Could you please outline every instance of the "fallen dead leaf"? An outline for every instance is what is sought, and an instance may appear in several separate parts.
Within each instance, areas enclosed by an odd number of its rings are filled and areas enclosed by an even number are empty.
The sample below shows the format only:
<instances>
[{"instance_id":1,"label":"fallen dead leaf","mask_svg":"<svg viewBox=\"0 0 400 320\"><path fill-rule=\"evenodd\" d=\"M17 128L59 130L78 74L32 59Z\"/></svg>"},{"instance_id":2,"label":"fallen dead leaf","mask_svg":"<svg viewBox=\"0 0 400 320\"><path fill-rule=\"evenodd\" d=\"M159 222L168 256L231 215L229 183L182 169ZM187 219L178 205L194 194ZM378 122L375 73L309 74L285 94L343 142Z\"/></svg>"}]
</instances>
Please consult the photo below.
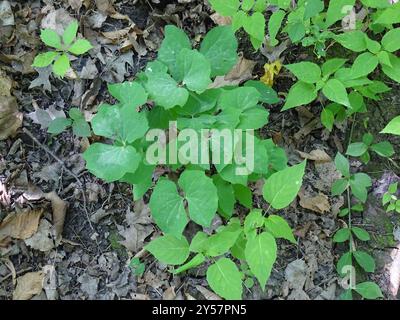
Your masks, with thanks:
<instances>
[{"instance_id":1,"label":"fallen dead leaf","mask_svg":"<svg viewBox=\"0 0 400 320\"><path fill-rule=\"evenodd\" d=\"M13 300L27 300L31 299L35 295L39 294L42 290L43 286L44 272L31 272L25 274L17 279L17 285L14 291L13 296Z\"/></svg>"},{"instance_id":2,"label":"fallen dead leaf","mask_svg":"<svg viewBox=\"0 0 400 320\"><path fill-rule=\"evenodd\" d=\"M264 65L264 69L265 73L264 74L259 80L268 86L272 87L274 83L275 76L279 74L282 67L282 63L279 59L271 63L267 63Z\"/></svg>"},{"instance_id":3,"label":"fallen dead leaf","mask_svg":"<svg viewBox=\"0 0 400 320\"><path fill-rule=\"evenodd\" d=\"M170 287L164 291L163 296L163 300L175 300L176 297L175 288L172 286Z\"/></svg>"},{"instance_id":4,"label":"fallen dead leaf","mask_svg":"<svg viewBox=\"0 0 400 320\"><path fill-rule=\"evenodd\" d=\"M212 14L210 17L213 21L215 23L218 25L228 25L232 24L232 18L230 17L226 17L222 16L216 12L217 13Z\"/></svg>"},{"instance_id":5,"label":"fallen dead leaf","mask_svg":"<svg viewBox=\"0 0 400 320\"><path fill-rule=\"evenodd\" d=\"M323 163L330 162L332 161L331 157L324 151L323 150L315 149L316 150L312 150L310 153L306 153L301 151L297 151L302 158L315 161L319 163Z\"/></svg>"},{"instance_id":6,"label":"fallen dead leaf","mask_svg":"<svg viewBox=\"0 0 400 320\"><path fill-rule=\"evenodd\" d=\"M9 96L0 96L0 140L4 140L9 137L13 137L22 124L23 117L22 113L18 111L17 101L15 97Z\"/></svg>"},{"instance_id":7,"label":"fallen dead leaf","mask_svg":"<svg viewBox=\"0 0 400 320\"><path fill-rule=\"evenodd\" d=\"M328 197L320 192L317 196L312 196L308 195L303 189L299 192L300 203L301 207L318 213L322 213L329 212L331 208Z\"/></svg>"},{"instance_id":8,"label":"fallen dead leaf","mask_svg":"<svg viewBox=\"0 0 400 320\"><path fill-rule=\"evenodd\" d=\"M119 242L123 245L131 252L135 253L142 248L145 240L154 230L151 224L150 210L146 204L142 201L135 202L133 213L129 209L126 214L126 220L129 226L126 228L121 227L119 232L121 236L122 236L126 239Z\"/></svg>"},{"instance_id":9,"label":"fallen dead leaf","mask_svg":"<svg viewBox=\"0 0 400 320\"><path fill-rule=\"evenodd\" d=\"M55 229L49 221L43 218L40 222L38 230L33 236L25 240L25 244L36 250L38 250L42 252L46 252L52 249L60 244L61 240L57 241L56 233Z\"/></svg>"},{"instance_id":10,"label":"fallen dead leaf","mask_svg":"<svg viewBox=\"0 0 400 320\"><path fill-rule=\"evenodd\" d=\"M209 290L199 285L196 285L196 289L203 295L206 300L222 300L222 298L217 295Z\"/></svg>"},{"instance_id":11,"label":"fallen dead leaf","mask_svg":"<svg viewBox=\"0 0 400 320\"><path fill-rule=\"evenodd\" d=\"M53 192L48 193L44 194L45 199L51 201L53 218L53 223L56 233L57 240L61 240L63 229L66 214L67 208L67 202L63 200L53 191Z\"/></svg>"},{"instance_id":12,"label":"fallen dead leaf","mask_svg":"<svg viewBox=\"0 0 400 320\"><path fill-rule=\"evenodd\" d=\"M12 81L1 68L0 71L0 96L9 96L11 95Z\"/></svg>"},{"instance_id":13,"label":"fallen dead leaf","mask_svg":"<svg viewBox=\"0 0 400 320\"><path fill-rule=\"evenodd\" d=\"M27 239L37 232L40 218L43 213L43 209L38 209L34 210L25 210L25 212L10 215L6 217L0 225L0 242L7 238L10 237L14 239Z\"/></svg>"},{"instance_id":14,"label":"fallen dead leaf","mask_svg":"<svg viewBox=\"0 0 400 320\"><path fill-rule=\"evenodd\" d=\"M252 78L252 73L255 66L256 62L252 60L245 59L242 54L241 54L239 59L237 63L229 73L225 76L220 76L216 77L213 83L208 88L217 88L229 85L238 85L243 82Z\"/></svg>"}]
</instances>

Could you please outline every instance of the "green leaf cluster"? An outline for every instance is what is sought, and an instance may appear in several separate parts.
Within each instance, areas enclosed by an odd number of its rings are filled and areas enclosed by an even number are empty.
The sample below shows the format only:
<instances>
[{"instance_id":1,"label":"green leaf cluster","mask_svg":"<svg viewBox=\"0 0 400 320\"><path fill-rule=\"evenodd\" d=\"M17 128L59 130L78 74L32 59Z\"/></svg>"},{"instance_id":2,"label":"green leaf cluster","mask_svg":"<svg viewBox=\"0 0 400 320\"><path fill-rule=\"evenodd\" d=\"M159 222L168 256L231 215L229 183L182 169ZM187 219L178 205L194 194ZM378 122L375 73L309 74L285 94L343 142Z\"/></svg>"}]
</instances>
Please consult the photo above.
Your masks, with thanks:
<instances>
[{"instance_id":1,"label":"green leaf cluster","mask_svg":"<svg viewBox=\"0 0 400 320\"><path fill-rule=\"evenodd\" d=\"M32 65L33 67L42 68L52 65L53 72L58 76L63 77L70 68L70 60L68 54L72 54L76 56L81 55L92 49L92 46L88 40L84 39L77 39L78 23L75 19L66 28L61 36L54 30L50 29L45 29L41 30L40 38L44 44L56 50L50 51L38 54L35 58Z\"/></svg>"}]
</instances>

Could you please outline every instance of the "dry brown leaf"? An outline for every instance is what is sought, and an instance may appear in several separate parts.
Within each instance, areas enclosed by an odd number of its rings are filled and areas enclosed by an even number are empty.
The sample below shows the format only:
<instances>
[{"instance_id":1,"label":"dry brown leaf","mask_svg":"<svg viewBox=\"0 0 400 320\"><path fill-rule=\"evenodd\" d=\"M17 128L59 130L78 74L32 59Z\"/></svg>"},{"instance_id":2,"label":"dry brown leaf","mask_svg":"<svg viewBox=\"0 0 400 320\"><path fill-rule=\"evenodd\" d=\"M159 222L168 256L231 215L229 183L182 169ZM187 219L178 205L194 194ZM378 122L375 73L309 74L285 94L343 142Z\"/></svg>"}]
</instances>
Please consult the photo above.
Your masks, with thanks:
<instances>
[{"instance_id":1,"label":"dry brown leaf","mask_svg":"<svg viewBox=\"0 0 400 320\"><path fill-rule=\"evenodd\" d=\"M324 151L323 150L315 149L316 150L312 150L310 153L306 153L301 151L297 151L302 158L315 161L319 163L331 162L332 160L330 156Z\"/></svg>"},{"instance_id":2,"label":"dry brown leaf","mask_svg":"<svg viewBox=\"0 0 400 320\"><path fill-rule=\"evenodd\" d=\"M176 296L175 289L176 288L172 286L170 287L164 291L163 296L163 300L175 300Z\"/></svg>"},{"instance_id":3,"label":"dry brown leaf","mask_svg":"<svg viewBox=\"0 0 400 320\"><path fill-rule=\"evenodd\" d=\"M11 215L7 216L5 220L0 224L0 242L9 237L16 239L26 239L30 238L34 234L35 234L38 228L40 218L43 213L43 209L38 209L34 210L26 210L25 212Z\"/></svg>"},{"instance_id":4,"label":"dry brown leaf","mask_svg":"<svg viewBox=\"0 0 400 320\"><path fill-rule=\"evenodd\" d=\"M100 12L108 14L112 14L116 12L113 6L113 1L111 0L95 0L95 3L97 8Z\"/></svg>"},{"instance_id":5,"label":"dry brown leaf","mask_svg":"<svg viewBox=\"0 0 400 320\"><path fill-rule=\"evenodd\" d=\"M31 272L25 274L17 279L17 285L14 291L13 296L13 300L27 300L31 299L35 295L39 294L42 290L43 286L44 274L43 272Z\"/></svg>"},{"instance_id":6,"label":"dry brown leaf","mask_svg":"<svg viewBox=\"0 0 400 320\"><path fill-rule=\"evenodd\" d=\"M15 97L9 96L0 96L0 140L7 139L9 137L13 137L21 126L23 117L22 113L18 111L18 106Z\"/></svg>"},{"instance_id":7,"label":"dry brown leaf","mask_svg":"<svg viewBox=\"0 0 400 320\"><path fill-rule=\"evenodd\" d=\"M1 68L0 71L0 96L9 96L11 95L12 81Z\"/></svg>"},{"instance_id":8,"label":"dry brown leaf","mask_svg":"<svg viewBox=\"0 0 400 320\"><path fill-rule=\"evenodd\" d=\"M45 199L51 201L53 217L53 223L56 233L57 239L60 239L62 234L67 208L67 202L63 200L53 191L53 192L48 193L44 194Z\"/></svg>"},{"instance_id":9,"label":"dry brown leaf","mask_svg":"<svg viewBox=\"0 0 400 320\"><path fill-rule=\"evenodd\" d=\"M232 24L232 18L230 17L226 17L222 16L216 12L217 13L212 14L210 17L213 21L215 24L220 25L228 25Z\"/></svg>"},{"instance_id":10,"label":"dry brown leaf","mask_svg":"<svg viewBox=\"0 0 400 320\"><path fill-rule=\"evenodd\" d=\"M196 285L196 289L204 296L206 300L222 300L222 298L217 295L209 290L199 285Z\"/></svg>"},{"instance_id":11,"label":"dry brown leaf","mask_svg":"<svg viewBox=\"0 0 400 320\"><path fill-rule=\"evenodd\" d=\"M129 33L130 32L132 27L130 26L123 29L118 30L114 31L102 32L102 35L108 39L114 42L126 37Z\"/></svg>"},{"instance_id":12,"label":"dry brown leaf","mask_svg":"<svg viewBox=\"0 0 400 320\"><path fill-rule=\"evenodd\" d=\"M301 207L318 213L322 213L329 212L331 208L328 197L320 192L318 195L314 196L307 195L304 191L305 190L301 190L299 193L300 203Z\"/></svg>"},{"instance_id":13,"label":"dry brown leaf","mask_svg":"<svg viewBox=\"0 0 400 320\"><path fill-rule=\"evenodd\" d=\"M252 78L252 73L256 63L255 61L246 59L241 55L237 63L229 73L225 76L220 76L216 77L213 83L208 88L217 88L230 85L238 85L243 82Z\"/></svg>"}]
</instances>

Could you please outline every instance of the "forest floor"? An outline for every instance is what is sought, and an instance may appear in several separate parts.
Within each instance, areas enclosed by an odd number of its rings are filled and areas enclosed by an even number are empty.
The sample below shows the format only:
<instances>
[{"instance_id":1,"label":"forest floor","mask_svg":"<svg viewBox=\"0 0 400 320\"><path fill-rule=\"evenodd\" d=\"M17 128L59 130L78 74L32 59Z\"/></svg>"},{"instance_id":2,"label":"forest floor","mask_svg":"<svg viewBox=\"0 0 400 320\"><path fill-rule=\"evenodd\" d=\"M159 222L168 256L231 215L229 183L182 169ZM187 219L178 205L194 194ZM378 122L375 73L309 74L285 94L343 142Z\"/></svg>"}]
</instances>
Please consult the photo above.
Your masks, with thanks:
<instances>
[{"instance_id":1,"label":"forest floor","mask_svg":"<svg viewBox=\"0 0 400 320\"><path fill-rule=\"evenodd\" d=\"M88 121L94 115L101 103L113 101L107 92L107 84L134 79L137 72L155 58L166 24L174 24L182 28L197 42L217 23L222 23L203 0L158 1L96 0L22 1L0 0L0 18L12 15L13 23L4 27L0 22L0 105L15 101L23 121L15 136L0 141L0 223L14 213L24 212L41 218L38 230L27 240L4 239L0 227L0 299L11 299L21 295L16 288L19 282L26 281L28 286L34 286L25 275L38 272L47 279L43 290L34 290L33 299L216 299L205 281L205 267L178 276L169 273L166 266L157 262L141 248L159 232L150 217L147 194L142 201L133 202L131 186L120 183L104 183L86 171L82 153L92 140L75 137L70 130L55 137L45 132L49 119L74 107L80 108ZM284 216L293 228L298 239L297 246L284 241L279 242L279 256L264 292L257 285L245 291L245 299L336 299L342 290L336 269L336 262L345 248L332 242L333 233L346 222L336 215L345 202L344 197L330 197L331 184L339 176L332 161L338 151L345 152L350 134L350 126L354 127L353 139L358 138L365 132L363 124L368 121L368 130L379 138L379 132L400 107L400 87L395 87L379 105L374 105L354 123L343 123L330 132L322 127L319 119L321 108L317 104L279 113L282 105L264 106L270 110L270 122L263 130L264 135L270 137L287 152L289 164L296 164L304 158L310 159L299 198L279 214ZM366 166L356 161L351 162L352 170L368 172L373 176L374 182L364 214L353 215L355 225L361 225L373 235L366 249L378 259L378 269L370 277L380 285L386 299L396 299L400 278L400 221L398 215L384 213L380 198L391 182L398 181L400 158L397 152L392 161L375 158ZM49 69L34 70L31 66L34 56L44 50L39 37L40 28L63 29L73 18L79 20L81 33L95 48L71 63L75 72L62 79L55 78ZM239 79L257 79L263 75L263 65L268 62L264 54L251 52L248 40L243 36L239 48L243 56ZM307 53L290 46L279 55L284 64L307 58ZM282 98L293 81L288 72L282 70L273 86ZM259 186L255 185L255 204L262 209L266 205L259 193ZM143 273L136 267L129 263L137 256L144 265ZM392 139L395 149L400 150L400 140ZM315 154L324 155L326 161L321 161Z\"/></svg>"}]
</instances>

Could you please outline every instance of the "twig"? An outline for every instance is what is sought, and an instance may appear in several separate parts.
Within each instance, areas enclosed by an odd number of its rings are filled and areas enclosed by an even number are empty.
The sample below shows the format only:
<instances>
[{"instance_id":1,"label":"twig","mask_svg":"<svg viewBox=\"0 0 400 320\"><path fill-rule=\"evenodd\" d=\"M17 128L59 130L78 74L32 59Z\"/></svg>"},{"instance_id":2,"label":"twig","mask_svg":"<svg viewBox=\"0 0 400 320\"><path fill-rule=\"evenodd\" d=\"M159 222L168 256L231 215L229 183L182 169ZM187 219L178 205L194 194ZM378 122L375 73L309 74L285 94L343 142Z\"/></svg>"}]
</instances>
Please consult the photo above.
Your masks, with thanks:
<instances>
[{"instance_id":1,"label":"twig","mask_svg":"<svg viewBox=\"0 0 400 320\"><path fill-rule=\"evenodd\" d=\"M22 128L23 132L27 134L35 143L58 162L64 169L67 173L75 179L79 186L82 194L84 210L87 218L87 220L91 229L94 230L94 228L90 220L90 216L87 209L87 201L85 193L85 189L83 184L80 180L78 176L69 169L66 166L64 162L58 157L46 146L41 143L27 128Z\"/></svg>"}]
</instances>

